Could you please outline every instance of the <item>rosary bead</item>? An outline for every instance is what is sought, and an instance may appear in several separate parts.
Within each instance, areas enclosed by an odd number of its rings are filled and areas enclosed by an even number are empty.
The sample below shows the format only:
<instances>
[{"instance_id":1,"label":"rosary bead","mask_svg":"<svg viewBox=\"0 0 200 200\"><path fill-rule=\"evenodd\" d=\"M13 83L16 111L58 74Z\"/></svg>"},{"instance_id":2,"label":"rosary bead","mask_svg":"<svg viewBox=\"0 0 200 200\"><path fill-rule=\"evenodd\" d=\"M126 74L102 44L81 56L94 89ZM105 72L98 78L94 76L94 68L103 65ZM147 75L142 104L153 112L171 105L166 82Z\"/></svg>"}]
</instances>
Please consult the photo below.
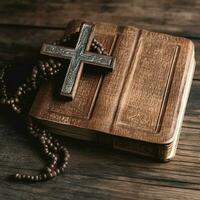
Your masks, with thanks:
<instances>
[{"instance_id":1,"label":"rosary bead","mask_svg":"<svg viewBox=\"0 0 200 200\"><path fill-rule=\"evenodd\" d=\"M27 84L25 83L21 86L23 86L22 90L23 89L27 87Z\"/></svg>"},{"instance_id":2,"label":"rosary bead","mask_svg":"<svg viewBox=\"0 0 200 200\"><path fill-rule=\"evenodd\" d=\"M65 168L68 166L65 164L63 164L62 167Z\"/></svg>"},{"instance_id":3,"label":"rosary bead","mask_svg":"<svg viewBox=\"0 0 200 200\"><path fill-rule=\"evenodd\" d=\"M14 99L12 97L10 100L11 104L13 104L14 103Z\"/></svg>"},{"instance_id":4,"label":"rosary bead","mask_svg":"<svg viewBox=\"0 0 200 200\"><path fill-rule=\"evenodd\" d=\"M1 98L1 104L5 104L6 103L6 99L5 98Z\"/></svg>"},{"instance_id":5,"label":"rosary bead","mask_svg":"<svg viewBox=\"0 0 200 200\"><path fill-rule=\"evenodd\" d=\"M36 180L35 179L34 175L33 177L32 175L30 179L32 180L30 181L32 181Z\"/></svg>"},{"instance_id":6,"label":"rosary bead","mask_svg":"<svg viewBox=\"0 0 200 200\"><path fill-rule=\"evenodd\" d=\"M27 176L24 174L22 176L23 181L25 179L26 179Z\"/></svg>"},{"instance_id":7,"label":"rosary bead","mask_svg":"<svg viewBox=\"0 0 200 200\"><path fill-rule=\"evenodd\" d=\"M32 90L30 86L29 88L28 86L27 91L31 91ZM26 92L25 90L24 92Z\"/></svg>"},{"instance_id":8,"label":"rosary bead","mask_svg":"<svg viewBox=\"0 0 200 200\"><path fill-rule=\"evenodd\" d=\"M10 100L7 100L6 102L9 106L11 102L10 101Z\"/></svg>"},{"instance_id":9,"label":"rosary bead","mask_svg":"<svg viewBox=\"0 0 200 200\"><path fill-rule=\"evenodd\" d=\"M22 94L22 93L19 89L17 92L17 96L21 96Z\"/></svg>"},{"instance_id":10,"label":"rosary bead","mask_svg":"<svg viewBox=\"0 0 200 200\"><path fill-rule=\"evenodd\" d=\"M18 108L16 111L19 115L21 113L21 109Z\"/></svg>"},{"instance_id":11,"label":"rosary bead","mask_svg":"<svg viewBox=\"0 0 200 200\"><path fill-rule=\"evenodd\" d=\"M38 72L37 67L34 67L32 71L33 75L36 75Z\"/></svg>"},{"instance_id":12,"label":"rosary bead","mask_svg":"<svg viewBox=\"0 0 200 200\"><path fill-rule=\"evenodd\" d=\"M56 155L52 153L52 156L51 156L54 160L56 157Z\"/></svg>"},{"instance_id":13,"label":"rosary bead","mask_svg":"<svg viewBox=\"0 0 200 200\"><path fill-rule=\"evenodd\" d=\"M50 169L52 168L47 167L46 170L49 174L52 170Z\"/></svg>"},{"instance_id":14,"label":"rosary bead","mask_svg":"<svg viewBox=\"0 0 200 200\"><path fill-rule=\"evenodd\" d=\"M13 110L16 111L17 111L17 107L15 106L13 106Z\"/></svg>"},{"instance_id":15,"label":"rosary bead","mask_svg":"<svg viewBox=\"0 0 200 200\"><path fill-rule=\"evenodd\" d=\"M39 179L39 176L37 174L35 177L35 178L36 183Z\"/></svg>"},{"instance_id":16,"label":"rosary bead","mask_svg":"<svg viewBox=\"0 0 200 200\"><path fill-rule=\"evenodd\" d=\"M19 92L20 91L23 91L23 88L22 87L18 87Z\"/></svg>"},{"instance_id":17,"label":"rosary bead","mask_svg":"<svg viewBox=\"0 0 200 200\"><path fill-rule=\"evenodd\" d=\"M53 150L56 152L57 152L58 148L56 147L55 146Z\"/></svg>"},{"instance_id":18,"label":"rosary bead","mask_svg":"<svg viewBox=\"0 0 200 200\"><path fill-rule=\"evenodd\" d=\"M53 174L51 173L49 173L48 176L48 178L53 178Z\"/></svg>"},{"instance_id":19,"label":"rosary bead","mask_svg":"<svg viewBox=\"0 0 200 200\"><path fill-rule=\"evenodd\" d=\"M19 102L19 98L16 97L14 100L17 104Z\"/></svg>"},{"instance_id":20,"label":"rosary bead","mask_svg":"<svg viewBox=\"0 0 200 200\"><path fill-rule=\"evenodd\" d=\"M44 71L45 71L45 65L43 63L41 66L41 70Z\"/></svg>"},{"instance_id":21,"label":"rosary bead","mask_svg":"<svg viewBox=\"0 0 200 200\"><path fill-rule=\"evenodd\" d=\"M61 41L64 43L68 42L67 41L67 39L65 38Z\"/></svg>"},{"instance_id":22,"label":"rosary bead","mask_svg":"<svg viewBox=\"0 0 200 200\"><path fill-rule=\"evenodd\" d=\"M47 141L47 144L50 144L51 142L51 140L49 138Z\"/></svg>"},{"instance_id":23,"label":"rosary bead","mask_svg":"<svg viewBox=\"0 0 200 200\"><path fill-rule=\"evenodd\" d=\"M68 162L68 157L67 156L65 157L64 158L65 163Z\"/></svg>"},{"instance_id":24,"label":"rosary bead","mask_svg":"<svg viewBox=\"0 0 200 200\"><path fill-rule=\"evenodd\" d=\"M43 174L43 178L44 180L47 179L47 174Z\"/></svg>"},{"instance_id":25,"label":"rosary bead","mask_svg":"<svg viewBox=\"0 0 200 200\"><path fill-rule=\"evenodd\" d=\"M49 146L52 147L53 147L53 143L50 143Z\"/></svg>"},{"instance_id":26,"label":"rosary bead","mask_svg":"<svg viewBox=\"0 0 200 200\"><path fill-rule=\"evenodd\" d=\"M61 167L60 166L60 171L62 174L65 170L65 168Z\"/></svg>"},{"instance_id":27,"label":"rosary bead","mask_svg":"<svg viewBox=\"0 0 200 200\"><path fill-rule=\"evenodd\" d=\"M52 164L50 165L50 169L52 169L56 166L53 164Z\"/></svg>"},{"instance_id":28,"label":"rosary bead","mask_svg":"<svg viewBox=\"0 0 200 200\"><path fill-rule=\"evenodd\" d=\"M21 178L21 176L18 172L16 175L15 173L15 178L19 179L20 176Z\"/></svg>"},{"instance_id":29,"label":"rosary bead","mask_svg":"<svg viewBox=\"0 0 200 200\"><path fill-rule=\"evenodd\" d=\"M53 59L49 59L49 63L52 64L54 64L54 60Z\"/></svg>"},{"instance_id":30,"label":"rosary bead","mask_svg":"<svg viewBox=\"0 0 200 200\"><path fill-rule=\"evenodd\" d=\"M45 67L48 68L49 66L48 62L45 62Z\"/></svg>"},{"instance_id":31,"label":"rosary bead","mask_svg":"<svg viewBox=\"0 0 200 200\"><path fill-rule=\"evenodd\" d=\"M57 64L58 67L61 67L61 63L59 61Z\"/></svg>"},{"instance_id":32,"label":"rosary bead","mask_svg":"<svg viewBox=\"0 0 200 200\"><path fill-rule=\"evenodd\" d=\"M98 43L98 44L101 49L103 45L99 42Z\"/></svg>"},{"instance_id":33,"label":"rosary bead","mask_svg":"<svg viewBox=\"0 0 200 200\"><path fill-rule=\"evenodd\" d=\"M46 148L44 151L45 154L48 154L49 152L48 148L47 150Z\"/></svg>"},{"instance_id":34,"label":"rosary bead","mask_svg":"<svg viewBox=\"0 0 200 200\"><path fill-rule=\"evenodd\" d=\"M54 171L52 171L51 175L52 173L52 177L58 176L56 175L58 174Z\"/></svg>"},{"instance_id":35,"label":"rosary bead","mask_svg":"<svg viewBox=\"0 0 200 200\"><path fill-rule=\"evenodd\" d=\"M49 140L52 140L53 139L51 135L49 133L48 136Z\"/></svg>"},{"instance_id":36,"label":"rosary bead","mask_svg":"<svg viewBox=\"0 0 200 200\"><path fill-rule=\"evenodd\" d=\"M38 181L42 181L43 179L42 175L39 175L38 177Z\"/></svg>"},{"instance_id":37,"label":"rosary bead","mask_svg":"<svg viewBox=\"0 0 200 200\"><path fill-rule=\"evenodd\" d=\"M52 72L53 70L52 66L51 68L50 66L49 71Z\"/></svg>"}]
</instances>

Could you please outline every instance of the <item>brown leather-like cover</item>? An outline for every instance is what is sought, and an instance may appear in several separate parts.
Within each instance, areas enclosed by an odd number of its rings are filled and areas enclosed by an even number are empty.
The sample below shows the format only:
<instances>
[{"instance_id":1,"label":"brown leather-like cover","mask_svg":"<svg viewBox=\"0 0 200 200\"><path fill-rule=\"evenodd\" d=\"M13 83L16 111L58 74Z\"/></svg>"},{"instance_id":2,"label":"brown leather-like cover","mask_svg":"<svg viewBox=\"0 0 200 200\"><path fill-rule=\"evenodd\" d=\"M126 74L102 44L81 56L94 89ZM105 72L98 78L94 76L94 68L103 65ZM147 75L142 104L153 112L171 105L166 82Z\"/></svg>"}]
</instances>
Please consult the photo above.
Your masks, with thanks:
<instances>
[{"instance_id":1,"label":"brown leather-like cover","mask_svg":"<svg viewBox=\"0 0 200 200\"><path fill-rule=\"evenodd\" d=\"M94 36L112 56L116 58L115 70L111 73L105 73L95 72L95 67L92 69L93 73L85 71L82 75L75 98L71 101L64 101L52 95L53 81L44 84L38 92L30 112L31 116L43 122L48 126L54 127L55 132L62 132L62 134L68 135L68 130L74 130L70 136L79 138L79 133L87 132L97 140L102 143L110 143L115 148L121 149L159 158L165 160L171 159L174 155L183 118L195 66L194 55L194 47L192 42L187 39L143 30L130 26L119 26L111 24L101 23L95 23ZM83 21L76 20L69 23L66 29L68 34L78 31Z\"/></svg>"}]
</instances>

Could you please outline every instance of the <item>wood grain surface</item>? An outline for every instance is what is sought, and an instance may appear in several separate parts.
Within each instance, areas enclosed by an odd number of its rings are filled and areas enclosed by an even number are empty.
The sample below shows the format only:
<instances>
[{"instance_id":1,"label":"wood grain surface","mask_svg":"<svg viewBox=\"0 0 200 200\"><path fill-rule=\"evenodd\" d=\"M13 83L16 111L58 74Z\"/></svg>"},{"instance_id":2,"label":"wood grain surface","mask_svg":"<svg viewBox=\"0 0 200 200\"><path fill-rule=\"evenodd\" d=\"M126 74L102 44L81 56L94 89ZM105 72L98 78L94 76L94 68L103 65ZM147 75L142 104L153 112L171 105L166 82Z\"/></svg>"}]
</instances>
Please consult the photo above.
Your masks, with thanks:
<instances>
[{"instance_id":1,"label":"wood grain surface","mask_svg":"<svg viewBox=\"0 0 200 200\"><path fill-rule=\"evenodd\" d=\"M174 160L168 163L158 163L153 160L147 159L118 151L100 148L85 142L67 139L61 137L62 141L68 146L72 155L69 169L65 174L45 183L29 184L24 184L13 182L7 177L19 170L35 173L42 167L44 163L39 151L35 151L37 144L32 142L31 138L24 130L17 119L1 109L0 116L0 199L16 200L17 199L42 199L46 200L63 199L73 199L78 200L87 199L153 199L165 199L170 200L178 199L182 200L185 199L196 200L200 199L200 94L200 26L199 22L200 18L200 1L196 0L185 1L171 0L173 1L161 0L154 0L150 1L140 0L112 0L108 1L102 0L96 0L92 1L86 0L66 1L68 0L48 1L37 0L35 1L23 1L10 0L10 1L0 1L0 61L11 61L22 58L32 59L38 52L43 42L49 42L62 35L68 21L74 18L78 18L83 17L89 20L93 20L133 25L151 30L169 33L190 38L195 44L197 65L190 95L185 116L179 144L177 154Z\"/></svg>"}]
</instances>

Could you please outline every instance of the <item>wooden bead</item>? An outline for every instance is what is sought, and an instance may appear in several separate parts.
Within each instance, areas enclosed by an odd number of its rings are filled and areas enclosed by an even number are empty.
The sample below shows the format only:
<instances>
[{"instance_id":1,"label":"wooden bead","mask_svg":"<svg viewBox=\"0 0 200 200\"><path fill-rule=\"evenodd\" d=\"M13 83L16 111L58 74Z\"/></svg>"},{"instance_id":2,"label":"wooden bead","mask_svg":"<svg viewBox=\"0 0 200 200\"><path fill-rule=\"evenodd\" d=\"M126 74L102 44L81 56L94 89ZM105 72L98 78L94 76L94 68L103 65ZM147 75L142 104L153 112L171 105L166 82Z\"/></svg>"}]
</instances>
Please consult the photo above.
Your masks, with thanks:
<instances>
[{"instance_id":1,"label":"wooden bead","mask_svg":"<svg viewBox=\"0 0 200 200\"><path fill-rule=\"evenodd\" d=\"M17 104L19 102L19 98L16 97L14 100Z\"/></svg>"},{"instance_id":2,"label":"wooden bead","mask_svg":"<svg viewBox=\"0 0 200 200\"><path fill-rule=\"evenodd\" d=\"M30 180L33 181L35 180L35 177L33 176L31 176Z\"/></svg>"},{"instance_id":3,"label":"wooden bead","mask_svg":"<svg viewBox=\"0 0 200 200\"><path fill-rule=\"evenodd\" d=\"M52 169L48 167L47 166L46 171L49 173L51 173Z\"/></svg>"},{"instance_id":4,"label":"wooden bead","mask_svg":"<svg viewBox=\"0 0 200 200\"><path fill-rule=\"evenodd\" d=\"M35 176L35 181L38 181L39 180L39 176L37 176L39 175Z\"/></svg>"},{"instance_id":5,"label":"wooden bead","mask_svg":"<svg viewBox=\"0 0 200 200\"><path fill-rule=\"evenodd\" d=\"M56 171L52 171L52 175L53 177L57 176L57 175Z\"/></svg>"},{"instance_id":6,"label":"wooden bead","mask_svg":"<svg viewBox=\"0 0 200 200\"><path fill-rule=\"evenodd\" d=\"M21 96L22 92L18 90L17 92L17 96Z\"/></svg>"},{"instance_id":7,"label":"wooden bead","mask_svg":"<svg viewBox=\"0 0 200 200\"><path fill-rule=\"evenodd\" d=\"M47 179L47 174L43 174L43 178L44 180Z\"/></svg>"},{"instance_id":8,"label":"wooden bead","mask_svg":"<svg viewBox=\"0 0 200 200\"><path fill-rule=\"evenodd\" d=\"M5 98L1 98L1 104L5 104L6 103L6 99Z\"/></svg>"},{"instance_id":9,"label":"wooden bead","mask_svg":"<svg viewBox=\"0 0 200 200\"><path fill-rule=\"evenodd\" d=\"M38 181L42 181L43 179L42 175L39 175L38 177Z\"/></svg>"}]
</instances>

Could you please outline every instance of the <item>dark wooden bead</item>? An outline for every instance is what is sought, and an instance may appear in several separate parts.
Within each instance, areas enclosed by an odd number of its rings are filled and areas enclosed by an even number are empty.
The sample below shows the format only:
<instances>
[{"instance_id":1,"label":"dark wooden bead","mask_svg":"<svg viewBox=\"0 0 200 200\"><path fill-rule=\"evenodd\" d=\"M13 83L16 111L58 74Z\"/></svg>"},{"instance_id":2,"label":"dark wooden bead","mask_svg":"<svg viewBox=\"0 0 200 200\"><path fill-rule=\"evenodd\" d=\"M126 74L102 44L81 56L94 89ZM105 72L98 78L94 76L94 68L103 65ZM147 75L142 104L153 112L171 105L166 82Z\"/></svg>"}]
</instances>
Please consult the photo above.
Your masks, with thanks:
<instances>
[{"instance_id":1,"label":"dark wooden bead","mask_svg":"<svg viewBox=\"0 0 200 200\"><path fill-rule=\"evenodd\" d=\"M19 102L19 98L16 97L14 100L17 104Z\"/></svg>"},{"instance_id":2,"label":"dark wooden bead","mask_svg":"<svg viewBox=\"0 0 200 200\"><path fill-rule=\"evenodd\" d=\"M56 147L55 146L53 150L56 152L57 152L58 148Z\"/></svg>"},{"instance_id":3,"label":"dark wooden bead","mask_svg":"<svg viewBox=\"0 0 200 200\"><path fill-rule=\"evenodd\" d=\"M44 180L47 179L48 175L47 177L47 173L46 175L44 172L43 177Z\"/></svg>"},{"instance_id":4,"label":"dark wooden bead","mask_svg":"<svg viewBox=\"0 0 200 200\"><path fill-rule=\"evenodd\" d=\"M62 174L65 170L65 168L61 167L60 168L60 172L62 172Z\"/></svg>"},{"instance_id":5,"label":"dark wooden bead","mask_svg":"<svg viewBox=\"0 0 200 200\"><path fill-rule=\"evenodd\" d=\"M31 176L30 180L33 181L35 180L35 177L33 176Z\"/></svg>"},{"instance_id":6,"label":"dark wooden bead","mask_svg":"<svg viewBox=\"0 0 200 200\"><path fill-rule=\"evenodd\" d=\"M48 178L53 178L53 174L51 173L49 173L48 176Z\"/></svg>"},{"instance_id":7,"label":"dark wooden bead","mask_svg":"<svg viewBox=\"0 0 200 200\"><path fill-rule=\"evenodd\" d=\"M56 166L53 164L51 164L50 167L52 169Z\"/></svg>"},{"instance_id":8,"label":"dark wooden bead","mask_svg":"<svg viewBox=\"0 0 200 200\"><path fill-rule=\"evenodd\" d=\"M21 96L22 94L22 93L19 89L17 92L17 96Z\"/></svg>"},{"instance_id":9,"label":"dark wooden bead","mask_svg":"<svg viewBox=\"0 0 200 200\"><path fill-rule=\"evenodd\" d=\"M1 104L5 104L6 103L6 99L5 98L1 98Z\"/></svg>"},{"instance_id":10,"label":"dark wooden bead","mask_svg":"<svg viewBox=\"0 0 200 200\"><path fill-rule=\"evenodd\" d=\"M52 171L52 177L58 176L57 175L56 171Z\"/></svg>"},{"instance_id":11,"label":"dark wooden bead","mask_svg":"<svg viewBox=\"0 0 200 200\"><path fill-rule=\"evenodd\" d=\"M24 180L25 180L27 176L24 174L22 176L23 181Z\"/></svg>"},{"instance_id":12,"label":"dark wooden bead","mask_svg":"<svg viewBox=\"0 0 200 200\"><path fill-rule=\"evenodd\" d=\"M15 178L18 179L20 178L18 177L22 177L21 176L18 172L16 175L15 173Z\"/></svg>"},{"instance_id":13,"label":"dark wooden bead","mask_svg":"<svg viewBox=\"0 0 200 200\"><path fill-rule=\"evenodd\" d=\"M49 174L52 170L51 168L47 167L46 170Z\"/></svg>"},{"instance_id":14,"label":"dark wooden bead","mask_svg":"<svg viewBox=\"0 0 200 200\"><path fill-rule=\"evenodd\" d=\"M62 167L65 168L68 166L65 164L63 164Z\"/></svg>"},{"instance_id":15,"label":"dark wooden bead","mask_svg":"<svg viewBox=\"0 0 200 200\"><path fill-rule=\"evenodd\" d=\"M38 181L42 181L43 179L42 175L39 175L38 177Z\"/></svg>"},{"instance_id":16,"label":"dark wooden bead","mask_svg":"<svg viewBox=\"0 0 200 200\"><path fill-rule=\"evenodd\" d=\"M16 106L14 106L13 109L15 111L17 111L18 110Z\"/></svg>"},{"instance_id":17,"label":"dark wooden bead","mask_svg":"<svg viewBox=\"0 0 200 200\"><path fill-rule=\"evenodd\" d=\"M21 113L21 109L18 108L16 111L19 115Z\"/></svg>"},{"instance_id":18,"label":"dark wooden bead","mask_svg":"<svg viewBox=\"0 0 200 200\"><path fill-rule=\"evenodd\" d=\"M57 64L58 67L61 67L62 64L59 62Z\"/></svg>"},{"instance_id":19,"label":"dark wooden bead","mask_svg":"<svg viewBox=\"0 0 200 200\"><path fill-rule=\"evenodd\" d=\"M68 156L64 157L64 161L67 162L68 162L68 157L66 157Z\"/></svg>"},{"instance_id":20,"label":"dark wooden bead","mask_svg":"<svg viewBox=\"0 0 200 200\"><path fill-rule=\"evenodd\" d=\"M35 177L35 178L36 183L39 179L39 176L37 174Z\"/></svg>"}]
</instances>

